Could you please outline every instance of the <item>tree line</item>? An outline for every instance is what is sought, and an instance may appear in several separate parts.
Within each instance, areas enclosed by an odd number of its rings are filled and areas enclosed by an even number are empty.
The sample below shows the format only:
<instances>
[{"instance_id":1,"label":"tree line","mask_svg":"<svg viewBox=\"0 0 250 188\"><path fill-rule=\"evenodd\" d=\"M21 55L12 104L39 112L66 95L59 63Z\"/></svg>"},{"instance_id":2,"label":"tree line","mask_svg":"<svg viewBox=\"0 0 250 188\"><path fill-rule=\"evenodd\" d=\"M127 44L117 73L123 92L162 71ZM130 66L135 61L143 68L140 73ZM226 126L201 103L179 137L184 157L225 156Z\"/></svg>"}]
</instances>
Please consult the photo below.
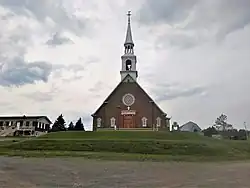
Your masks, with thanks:
<instances>
[{"instance_id":1,"label":"tree line","mask_svg":"<svg viewBox=\"0 0 250 188\"><path fill-rule=\"evenodd\" d=\"M214 135L219 135L223 137L224 138L236 140L244 140L248 139L249 131L245 129L239 129L239 130L234 128L233 125L227 122L227 115L223 114L221 114L215 121L214 125L211 126L203 130L204 136L212 137Z\"/></svg>"},{"instance_id":2,"label":"tree line","mask_svg":"<svg viewBox=\"0 0 250 188\"><path fill-rule=\"evenodd\" d=\"M65 122L64 118L62 114L58 116L58 117L53 124L50 130L50 132L67 131L85 131L84 126L81 119L80 117L75 124L73 124L72 120L66 128L66 120Z\"/></svg>"},{"instance_id":3,"label":"tree line","mask_svg":"<svg viewBox=\"0 0 250 188\"><path fill-rule=\"evenodd\" d=\"M234 128L233 125L227 122L227 115L223 114L221 114L215 121L213 125L203 130L202 131L205 137L206 136L210 137L215 136L221 136L224 138L232 139L237 140L243 140L248 139L248 138L250 135L250 131L246 130L248 128L244 127L246 129L239 129L239 130ZM180 131L180 127L178 123L177 122L173 122L172 127L172 131Z\"/></svg>"}]
</instances>

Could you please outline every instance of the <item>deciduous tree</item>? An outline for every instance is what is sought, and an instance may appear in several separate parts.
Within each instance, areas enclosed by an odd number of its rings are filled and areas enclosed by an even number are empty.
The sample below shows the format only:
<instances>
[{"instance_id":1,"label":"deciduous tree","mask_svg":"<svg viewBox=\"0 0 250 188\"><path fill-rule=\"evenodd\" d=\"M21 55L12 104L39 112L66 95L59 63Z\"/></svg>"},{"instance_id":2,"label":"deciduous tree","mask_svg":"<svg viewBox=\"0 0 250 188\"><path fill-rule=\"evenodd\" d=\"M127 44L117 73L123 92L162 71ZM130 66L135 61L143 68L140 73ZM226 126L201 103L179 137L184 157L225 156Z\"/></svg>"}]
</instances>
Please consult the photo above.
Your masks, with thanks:
<instances>
[{"instance_id":1,"label":"deciduous tree","mask_svg":"<svg viewBox=\"0 0 250 188\"><path fill-rule=\"evenodd\" d=\"M233 129L233 125L227 123L227 116L225 114L221 114L216 120L214 126L217 130L224 131L231 130Z\"/></svg>"}]
</instances>

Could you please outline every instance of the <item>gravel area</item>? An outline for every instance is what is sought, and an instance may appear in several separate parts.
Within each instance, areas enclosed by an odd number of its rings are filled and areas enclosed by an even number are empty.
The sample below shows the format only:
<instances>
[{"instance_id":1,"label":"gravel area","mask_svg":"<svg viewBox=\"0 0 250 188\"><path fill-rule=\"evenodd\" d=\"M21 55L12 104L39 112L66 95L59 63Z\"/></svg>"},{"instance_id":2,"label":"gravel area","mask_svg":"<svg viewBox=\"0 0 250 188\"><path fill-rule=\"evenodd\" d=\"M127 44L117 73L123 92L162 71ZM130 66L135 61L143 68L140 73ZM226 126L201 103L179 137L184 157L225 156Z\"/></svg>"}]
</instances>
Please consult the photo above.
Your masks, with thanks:
<instances>
[{"instance_id":1,"label":"gravel area","mask_svg":"<svg viewBox=\"0 0 250 188\"><path fill-rule=\"evenodd\" d=\"M134 188L150 188L154 187L159 188L212 188L250 188L250 162L198 163L181 163L171 162L167 163L153 162L121 162L85 160L77 158L47 158L45 159L37 158L0 157L0 188L81 188L85 187L92 188Z\"/></svg>"}]
</instances>

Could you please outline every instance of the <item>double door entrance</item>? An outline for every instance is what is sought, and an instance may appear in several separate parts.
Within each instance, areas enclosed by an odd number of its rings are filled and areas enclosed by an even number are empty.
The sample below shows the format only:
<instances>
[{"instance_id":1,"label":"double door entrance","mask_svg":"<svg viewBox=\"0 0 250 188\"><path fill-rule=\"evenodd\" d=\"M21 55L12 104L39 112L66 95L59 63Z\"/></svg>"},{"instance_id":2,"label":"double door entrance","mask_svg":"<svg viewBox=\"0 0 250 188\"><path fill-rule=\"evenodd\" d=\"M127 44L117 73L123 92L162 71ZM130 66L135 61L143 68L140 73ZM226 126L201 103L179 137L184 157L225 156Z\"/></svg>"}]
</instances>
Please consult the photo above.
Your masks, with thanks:
<instances>
[{"instance_id":1,"label":"double door entrance","mask_svg":"<svg viewBox=\"0 0 250 188\"><path fill-rule=\"evenodd\" d=\"M135 116L133 115L121 115L121 127L119 128L135 128Z\"/></svg>"}]
</instances>

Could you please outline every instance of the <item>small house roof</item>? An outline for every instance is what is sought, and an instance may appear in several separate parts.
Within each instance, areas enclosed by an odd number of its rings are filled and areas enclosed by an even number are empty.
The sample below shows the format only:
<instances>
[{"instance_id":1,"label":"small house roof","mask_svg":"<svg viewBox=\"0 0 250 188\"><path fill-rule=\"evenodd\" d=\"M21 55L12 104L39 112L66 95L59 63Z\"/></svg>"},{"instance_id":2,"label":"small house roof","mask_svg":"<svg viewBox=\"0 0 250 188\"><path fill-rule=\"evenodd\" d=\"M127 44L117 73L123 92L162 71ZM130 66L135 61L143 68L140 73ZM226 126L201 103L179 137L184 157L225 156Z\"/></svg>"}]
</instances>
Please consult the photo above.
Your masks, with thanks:
<instances>
[{"instance_id":1,"label":"small house roof","mask_svg":"<svg viewBox=\"0 0 250 188\"><path fill-rule=\"evenodd\" d=\"M182 131L192 131L197 130L198 131L202 131L202 129L195 123L191 121L190 121L186 123L181 126L180 129Z\"/></svg>"},{"instance_id":2,"label":"small house roof","mask_svg":"<svg viewBox=\"0 0 250 188\"><path fill-rule=\"evenodd\" d=\"M52 123L50 119L46 116L28 116L22 115L24 116L0 116L0 120L7 120L11 119L15 120L20 119L37 119L44 118L51 124Z\"/></svg>"}]
</instances>

